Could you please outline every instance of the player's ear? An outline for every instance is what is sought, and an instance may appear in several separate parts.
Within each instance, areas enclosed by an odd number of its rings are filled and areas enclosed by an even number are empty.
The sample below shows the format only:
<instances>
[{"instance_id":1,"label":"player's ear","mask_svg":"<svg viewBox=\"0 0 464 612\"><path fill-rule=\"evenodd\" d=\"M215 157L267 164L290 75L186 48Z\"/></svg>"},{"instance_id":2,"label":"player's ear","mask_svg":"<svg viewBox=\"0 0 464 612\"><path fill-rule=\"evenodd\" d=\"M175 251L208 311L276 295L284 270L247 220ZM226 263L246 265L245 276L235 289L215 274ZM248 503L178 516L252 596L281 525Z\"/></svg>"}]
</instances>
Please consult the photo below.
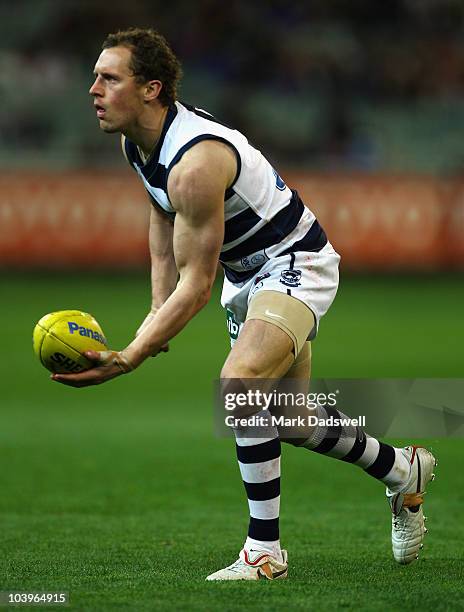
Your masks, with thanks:
<instances>
[{"instance_id":1,"label":"player's ear","mask_svg":"<svg viewBox=\"0 0 464 612\"><path fill-rule=\"evenodd\" d=\"M149 102L153 100L158 98L159 95L162 88L162 83L158 80L151 80L146 83L144 90L144 101Z\"/></svg>"}]
</instances>

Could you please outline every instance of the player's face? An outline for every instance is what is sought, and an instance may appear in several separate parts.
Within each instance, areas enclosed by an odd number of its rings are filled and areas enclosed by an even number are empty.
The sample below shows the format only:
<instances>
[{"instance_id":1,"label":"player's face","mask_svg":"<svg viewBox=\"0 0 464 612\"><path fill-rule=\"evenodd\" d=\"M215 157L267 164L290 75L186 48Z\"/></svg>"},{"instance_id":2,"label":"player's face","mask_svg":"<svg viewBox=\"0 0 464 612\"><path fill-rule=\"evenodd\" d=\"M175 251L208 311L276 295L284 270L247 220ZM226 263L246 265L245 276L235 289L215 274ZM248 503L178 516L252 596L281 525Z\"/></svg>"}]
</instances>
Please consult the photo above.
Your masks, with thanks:
<instances>
[{"instance_id":1,"label":"player's face","mask_svg":"<svg viewBox=\"0 0 464 612\"><path fill-rule=\"evenodd\" d=\"M108 133L121 132L135 125L143 109L143 85L137 84L130 68L131 51L125 47L113 47L102 51L94 68L95 80L88 93L94 97L94 104L101 129Z\"/></svg>"}]
</instances>

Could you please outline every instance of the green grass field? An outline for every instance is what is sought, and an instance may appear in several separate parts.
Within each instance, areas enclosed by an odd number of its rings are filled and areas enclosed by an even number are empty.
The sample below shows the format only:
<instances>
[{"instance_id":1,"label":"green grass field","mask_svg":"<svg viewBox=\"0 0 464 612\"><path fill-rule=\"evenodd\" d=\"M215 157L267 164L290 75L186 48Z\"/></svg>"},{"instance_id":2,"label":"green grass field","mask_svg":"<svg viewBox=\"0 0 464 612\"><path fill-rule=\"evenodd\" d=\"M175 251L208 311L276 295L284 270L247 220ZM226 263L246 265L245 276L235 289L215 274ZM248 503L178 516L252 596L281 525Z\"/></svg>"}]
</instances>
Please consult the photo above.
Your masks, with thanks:
<instances>
[{"instance_id":1,"label":"green grass field","mask_svg":"<svg viewBox=\"0 0 464 612\"><path fill-rule=\"evenodd\" d=\"M389 610L462 610L464 606L463 569L464 556L462 440L428 440L439 458L439 467L426 502L429 532L420 562L401 568L392 561L389 537L389 512L382 487L358 468L288 446L283 449L281 540L290 553L289 581L219 584L203 582L207 574L235 560L247 527L247 507L231 439L217 439L213 434L212 387L228 348L225 320L216 296L181 335L172 342L171 352L150 361L134 374L91 389L71 389L52 382L31 351L32 324L48 311L67 308L82 308L95 314L114 348L123 348L148 308L149 288L145 276L89 276L67 275L1 276L3 310L0 443L1 491L0 591L68 591L72 610ZM464 283L459 278L433 276L392 278L347 277L313 347L315 377L462 377Z\"/></svg>"}]
</instances>

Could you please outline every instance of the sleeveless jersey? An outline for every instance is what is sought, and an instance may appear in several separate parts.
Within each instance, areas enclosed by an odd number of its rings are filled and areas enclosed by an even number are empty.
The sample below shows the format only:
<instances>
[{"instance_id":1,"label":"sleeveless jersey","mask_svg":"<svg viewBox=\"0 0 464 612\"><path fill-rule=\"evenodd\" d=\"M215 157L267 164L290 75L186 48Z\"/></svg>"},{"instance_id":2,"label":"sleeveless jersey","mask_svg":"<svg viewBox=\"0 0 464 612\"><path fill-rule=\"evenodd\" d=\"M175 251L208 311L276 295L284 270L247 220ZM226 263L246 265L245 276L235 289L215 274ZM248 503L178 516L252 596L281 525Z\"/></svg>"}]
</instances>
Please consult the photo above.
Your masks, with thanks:
<instances>
[{"instance_id":1,"label":"sleeveless jersey","mask_svg":"<svg viewBox=\"0 0 464 612\"><path fill-rule=\"evenodd\" d=\"M296 191L289 188L262 154L250 144L243 134L219 122L207 112L183 103L177 102L169 108L160 138L153 152L144 164L137 146L126 138L123 143L126 157L143 182L153 205L171 217L176 216L167 192L167 182L170 171L179 161L185 152L200 141L213 140L224 142L234 150L237 160L237 172L234 182L224 195L225 232L220 257L220 261L229 280L234 283L244 282L250 278L271 258L298 251L320 251L327 242L326 235L311 211L305 207Z\"/></svg>"}]
</instances>

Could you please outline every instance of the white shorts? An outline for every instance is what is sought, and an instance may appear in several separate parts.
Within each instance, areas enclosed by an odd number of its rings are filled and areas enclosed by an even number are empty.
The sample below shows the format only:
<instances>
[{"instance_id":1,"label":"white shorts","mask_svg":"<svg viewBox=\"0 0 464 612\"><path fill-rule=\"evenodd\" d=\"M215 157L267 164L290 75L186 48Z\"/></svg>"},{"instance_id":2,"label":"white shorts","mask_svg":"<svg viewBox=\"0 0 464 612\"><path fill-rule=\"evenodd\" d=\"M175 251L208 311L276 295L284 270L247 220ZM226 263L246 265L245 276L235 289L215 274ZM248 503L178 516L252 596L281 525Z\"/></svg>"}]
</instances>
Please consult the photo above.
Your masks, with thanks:
<instances>
[{"instance_id":1,"label":"white shorts","mask_svg":"<svg viewBox=\"0 0 464 612\"><path fill-rule=\"evenodd\" d=\"M308 340L313 339L316 335L320 319L328 310L336 296L339 280L338 266L340 257L329 242L318 252L298 252L272 258L265 263L253 277L242 283L235 284L224 278L221 300L221 304L226 310L228 331L233 345L246 319L249 304L251 299L257 292L271 290L288 294L301 301L309 307L315 316L316 326Z\"/></svg>"}]
</instances>

